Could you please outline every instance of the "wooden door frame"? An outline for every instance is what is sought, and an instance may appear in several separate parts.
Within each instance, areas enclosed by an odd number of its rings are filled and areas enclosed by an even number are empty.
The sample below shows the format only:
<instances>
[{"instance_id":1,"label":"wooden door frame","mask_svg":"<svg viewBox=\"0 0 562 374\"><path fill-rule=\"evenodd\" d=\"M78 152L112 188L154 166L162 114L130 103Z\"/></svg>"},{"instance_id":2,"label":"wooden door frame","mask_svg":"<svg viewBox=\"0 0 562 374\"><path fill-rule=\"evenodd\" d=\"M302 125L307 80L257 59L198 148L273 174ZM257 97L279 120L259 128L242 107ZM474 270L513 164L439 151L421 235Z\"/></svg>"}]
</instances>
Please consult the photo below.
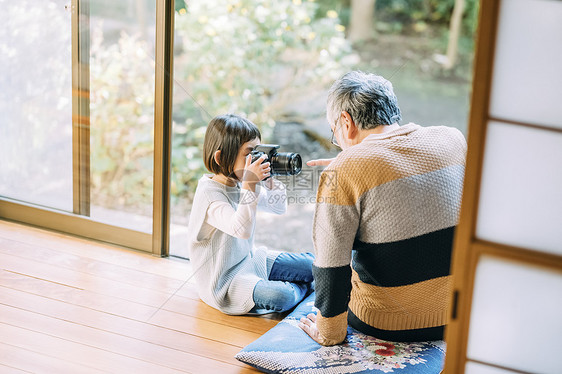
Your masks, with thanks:
<instances>
[{"instance_id":1,"label":"wooden door frame","mask_svg":"<svg viewBox=\"0 0 562 374\"><path fill-rule=\"evenodd\" d=\"M445 335L447 350L444 373L449 374L464 374L467 357L467 351L475 272L480 257L484 255L521 262L558 270L562 269L562 257L554 254L543 253L523 248L477 239L476 228L487 129L489 121L497 121L513 125L531 127L560 133L562 130L531 124L497 118L490 115L490 103L497 34L501 4L501 0L480 1L480 7L476 53L475 52L473 86L469 124L467 161L460 218L455 237L451 271L453 278L453 285L450 309L451 317L446 329ZM513 369L487 364L487 365L509 370Z\"/></svg>"}]
</instances>

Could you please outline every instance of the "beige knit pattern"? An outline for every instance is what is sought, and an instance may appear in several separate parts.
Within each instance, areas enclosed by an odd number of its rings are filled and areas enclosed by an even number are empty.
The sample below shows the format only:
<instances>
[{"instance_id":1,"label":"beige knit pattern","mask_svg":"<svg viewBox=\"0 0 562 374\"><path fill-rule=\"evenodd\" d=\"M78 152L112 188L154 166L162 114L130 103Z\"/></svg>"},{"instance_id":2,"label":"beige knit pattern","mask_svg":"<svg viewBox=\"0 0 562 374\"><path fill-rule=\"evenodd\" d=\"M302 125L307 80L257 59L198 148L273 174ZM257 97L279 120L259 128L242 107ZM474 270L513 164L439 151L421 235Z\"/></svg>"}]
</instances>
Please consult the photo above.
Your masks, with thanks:
<instances>
[{"instance_id":1,"label":"beige knit pattern","mask_svg":"<svg viewBox=\"0 0 562 374\"><path fill-rule=\"evenodd\" d=\"M354 314L364 322L379 329L390 330L401 330L433 327L447 324L448 308L448 297L451 285L451 276L436 278L410 285L395 287L381 287L361 282L357 273L353 270L352 279L352 288L351 299L349 307Z\"/></svg>"}]
</instances>

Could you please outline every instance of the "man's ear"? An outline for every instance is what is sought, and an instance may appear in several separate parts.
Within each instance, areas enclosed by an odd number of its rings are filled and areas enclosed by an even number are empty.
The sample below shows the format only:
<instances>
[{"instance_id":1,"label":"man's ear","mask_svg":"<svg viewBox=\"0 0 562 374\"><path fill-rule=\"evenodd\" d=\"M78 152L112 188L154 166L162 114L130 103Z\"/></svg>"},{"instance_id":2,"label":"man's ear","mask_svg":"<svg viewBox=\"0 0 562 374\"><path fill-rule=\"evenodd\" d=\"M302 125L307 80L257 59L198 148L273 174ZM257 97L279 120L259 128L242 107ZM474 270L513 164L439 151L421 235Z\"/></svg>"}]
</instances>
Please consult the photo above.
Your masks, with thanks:
<instances>
[{"instance_id":1,"label":"man's ear","mask_svg":"<svg viewBox=\"0 0 562 374\"><path fill-rule=\"evenodd\" d=\"M347 111L342 111L340 120L342 124L342 132L345 134L348 139L353 139L357 136L358 130L358 129L351 116Z\"/></svg>"},{"instance_id":2,"label":"man's ear","mask_svg":"<svg viewBox=\"0 0 562 374\"><path fill-rule=\"evenodd\" d=\"M218 150L214 153L214 160L216 163L216 164L220 166L220 161L219 163L221 152L222 151Z\"/></svg>"}]
</instances>

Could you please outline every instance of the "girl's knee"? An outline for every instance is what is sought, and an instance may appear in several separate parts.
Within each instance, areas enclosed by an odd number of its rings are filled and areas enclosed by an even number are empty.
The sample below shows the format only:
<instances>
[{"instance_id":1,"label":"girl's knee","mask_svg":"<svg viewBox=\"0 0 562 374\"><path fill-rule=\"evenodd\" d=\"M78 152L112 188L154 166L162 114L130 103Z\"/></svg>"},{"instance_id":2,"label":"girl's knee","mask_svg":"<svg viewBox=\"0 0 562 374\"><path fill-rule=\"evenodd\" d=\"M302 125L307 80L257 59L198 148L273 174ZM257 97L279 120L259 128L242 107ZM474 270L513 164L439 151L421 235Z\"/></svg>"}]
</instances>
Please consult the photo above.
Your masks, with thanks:
<instances>
[{"instance_id":1,"label":"girl's knee","mask_svg":"<svg viewBox=\"0 0 562 374\"><path fill-rule=\"evenodd\" d=\"M300 302L305 296L308 289L307 284L297 284L286 282L270 282L264 283L260 282L259 289L256 289L254 293L254 300L259 308L263 308L280 312L286 311L292 308Z\"/></svg>"},{"instance_id":2,"label":"girl's knee","mask_svg":"<svg viewBox=\"0 0 562 374\"><path fill-rule=\"evenodd\" d=\"M312 267L314 260L314 255L311 253L300 253L282 252L275 260L269 272L269 279L273 281L302 282L307 282L309 283L313 281Z\"/></svg>"}]
</instances>

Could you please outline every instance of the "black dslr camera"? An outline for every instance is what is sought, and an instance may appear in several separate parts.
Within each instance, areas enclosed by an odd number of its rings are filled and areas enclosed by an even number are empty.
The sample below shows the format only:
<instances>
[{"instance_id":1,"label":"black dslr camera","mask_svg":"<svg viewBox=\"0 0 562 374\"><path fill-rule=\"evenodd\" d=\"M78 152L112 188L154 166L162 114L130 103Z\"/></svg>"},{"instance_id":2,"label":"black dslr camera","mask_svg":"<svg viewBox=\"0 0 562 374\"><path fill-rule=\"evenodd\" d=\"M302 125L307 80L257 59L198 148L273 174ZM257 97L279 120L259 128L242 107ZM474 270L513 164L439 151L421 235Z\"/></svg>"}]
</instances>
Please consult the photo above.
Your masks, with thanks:
<instances>
[{"instance_id":1,"label":"black dslr camera","mask_svg":"<svg viewBox=\"0 0 562 374\"><path fill-rule=\"evenodd\" d=\"M281 147L279 145L265 144L260 144L255 147L250 154L253 162L263 155L268 155L264 162L270 162L271 171L271 175L296 175L300 173L302 168L302 160L299 154L287 152L279 153L276 150Z\"/></svg>"}]
</instances>

